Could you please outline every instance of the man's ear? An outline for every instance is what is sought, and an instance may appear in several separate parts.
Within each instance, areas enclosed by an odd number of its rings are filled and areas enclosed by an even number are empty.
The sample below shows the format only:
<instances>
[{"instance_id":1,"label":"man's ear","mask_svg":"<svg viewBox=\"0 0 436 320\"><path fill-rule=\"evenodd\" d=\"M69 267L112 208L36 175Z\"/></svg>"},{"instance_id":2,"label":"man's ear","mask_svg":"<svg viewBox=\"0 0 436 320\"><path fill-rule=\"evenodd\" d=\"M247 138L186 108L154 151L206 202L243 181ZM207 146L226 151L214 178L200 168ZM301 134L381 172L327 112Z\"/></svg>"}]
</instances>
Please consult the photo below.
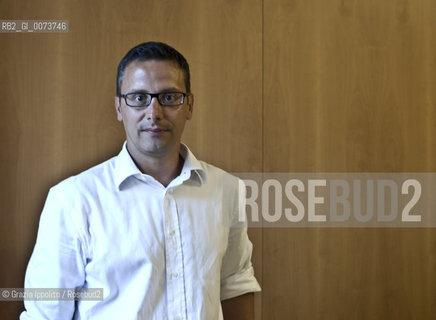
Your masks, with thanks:
<instances>
[{"instance_id":1,"label":"man's ear","mask_svg":"<svg viewBox=\"0 0 436 320\"><path fill-rule=\"evenodd\" d=\"M115 107L118 121L123 121L123 117L122 117L120 101L121 100L119 96L115 96Z\"/></svg>"},{"instance_id":2,"label":"man's ear","mask_svg":"<svg viewBox=\"0 0 436 320\"><path fill-rule=\"evenodd\" d=\"M192 119L194 103L194 96L192 93L187 96L187 104L188 108L186 118L188 120Z\"/></svg>"}]
</instances>

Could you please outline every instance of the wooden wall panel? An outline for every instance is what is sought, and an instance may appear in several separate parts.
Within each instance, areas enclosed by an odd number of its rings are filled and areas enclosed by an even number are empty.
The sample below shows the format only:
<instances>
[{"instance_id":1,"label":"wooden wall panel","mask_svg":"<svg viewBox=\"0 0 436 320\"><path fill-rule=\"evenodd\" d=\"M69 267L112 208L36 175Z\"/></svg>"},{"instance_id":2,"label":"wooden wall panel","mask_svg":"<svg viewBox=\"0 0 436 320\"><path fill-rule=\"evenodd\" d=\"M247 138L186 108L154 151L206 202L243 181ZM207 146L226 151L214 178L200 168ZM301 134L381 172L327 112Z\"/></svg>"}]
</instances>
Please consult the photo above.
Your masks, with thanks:
<instances>
[{"instance_id":1,"label":"wooden wall panel","mask_svg":"<svg viewBox=\"0 0 436 320\"><path fill-rule=\"evenodd\" d=\"M1 19L69 19L70 31L66 34L0 34L0 107L3 115L0 119L0 231L3 236L0 242L0 287L21 287L27 262L34 244L39 216L48 188L60 180L100 162L117 153L124 138L123 127L116 120L113 106L116 66L128 48L142 41L153 40L168 42L180 50L190 62L195 100L194 119L188 124L184 140L199 157L232 172L412 172L435 172L435 95L436 79L435 2L431 0L386 0L380 1L332 0L251 0L115 1L55 0L17 1L0 1ZM257 319L436 319L435 295L436 238L435 229L253 229L249 231L255 246L254 257L255 269L264 292L256 297ZM23 305L9 302L0 304L0 319L15 319Z\"/></svg>"},{"instance_id":2,"label":"wooden wall panel","mask_svg":"<svg viewBox=\"0 0 436 320\"><path fill-rule=\"evenodd\" d=\"M187 125L185 141L198 157L233 172L261 171L261 107L262 86L261 1L240 2L191 0L187 1L97 1L37 0L32 2L7 0L0 2L1 19L69 19L69 32L65 34L0 34L0 91L2 116L0 120L1 176L0 189L1 209L0 220L1 244L0 287L23 287L25 268L34 244L40 213L49 187L69 176L79 172L118 153L125 136L122 125L116 121L114 106L116 68L120 59L133 45L150 40L167 42L182 52L191 64L192 89L195 95L194 119ZM3 302L0 306L0 319L15 319L23 307L21 303ZM254 255L255 267L260 271L261 246L256 245ZM251 230L252 242L261 243L261 231ZM260 299L258 295L257 313L260 317Z\"/></svg>"},{"instance_id":3,"label":"wooden wall panel","mask_svg":"<svg viewBox=\"0 0 436 320\"><path fill-rule=\"evenodd\" d=\"M436 53L434 33L436 25L433 15L436 8L433 1L320 1L267 0L264 4L264 171L269 172L421 172L435 171L435 99L436 71L434 59ZM263 319L432 319L436 317L436 305L434 301L436 290L434 271L436 267L436 233L433 229L263 229Z\"/></svg>"}]
</instances>

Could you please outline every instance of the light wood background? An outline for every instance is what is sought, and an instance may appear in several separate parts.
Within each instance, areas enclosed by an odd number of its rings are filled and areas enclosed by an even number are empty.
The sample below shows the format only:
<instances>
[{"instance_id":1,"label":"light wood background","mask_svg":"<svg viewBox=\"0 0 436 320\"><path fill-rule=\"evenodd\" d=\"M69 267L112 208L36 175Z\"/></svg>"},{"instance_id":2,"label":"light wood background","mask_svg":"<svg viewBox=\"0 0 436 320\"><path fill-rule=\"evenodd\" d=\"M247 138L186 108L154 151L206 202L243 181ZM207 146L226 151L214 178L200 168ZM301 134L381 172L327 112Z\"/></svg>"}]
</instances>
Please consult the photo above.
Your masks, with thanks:
<instances>
[{"instance_id":1,"label":"light wood background","mask_svg":"<svg viewBox=\"0 0 436 320\"><path fill-rule=\"evenodd\" d=\"M436 2L432 0L240 0L122 1L48 0L20 1L0 0L0 19L69 19L70 31L65 34L0 34L0 235L0 287L22 287L26 265L34 244L40 212L50 185L119 153L124 137L122 125L116 121L113 102L117 64L126 51L138 43L150 40L165 41L181 51L190 62L195 103L194 118L186 129L184 140L198 157L232 172L436 172L436 111ZM436 230L429 229L250 229L250 235L255 247L253 261L264 292L256 295L256 319L436 319ZM22 303L0 302L0 319L16 319L22 308Z\"/></svg>"}]
</instances>

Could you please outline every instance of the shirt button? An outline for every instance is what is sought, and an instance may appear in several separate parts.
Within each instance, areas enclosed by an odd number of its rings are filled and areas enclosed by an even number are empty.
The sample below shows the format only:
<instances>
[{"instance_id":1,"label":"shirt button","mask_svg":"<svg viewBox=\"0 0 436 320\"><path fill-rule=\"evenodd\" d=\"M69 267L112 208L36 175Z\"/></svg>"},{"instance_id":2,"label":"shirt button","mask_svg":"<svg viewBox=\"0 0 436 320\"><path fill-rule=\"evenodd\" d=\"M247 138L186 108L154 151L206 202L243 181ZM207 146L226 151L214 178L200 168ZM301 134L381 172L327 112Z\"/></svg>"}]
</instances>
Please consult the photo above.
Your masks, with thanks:
<instances>
[{"instance_id":1,"label":"shirt button","mask_svg":"<svg viewBox=\"0 0 436 320\"><path fill-rule=\"evenodd\" d=\"M176 278L180 275L176 272L173 272L172 275L175 279Z\"/></svg>"},{"instance_id":2,"label":"shirt button","mask_svg":"<svg viewBox=\"0 0 436 320\"><path fill-rule=\"evenodd\" d=\"M171 230L169 234L171 235L169 236L174 236L175 235L175 231L173 230Z\"/></svg>"}]
</instances>

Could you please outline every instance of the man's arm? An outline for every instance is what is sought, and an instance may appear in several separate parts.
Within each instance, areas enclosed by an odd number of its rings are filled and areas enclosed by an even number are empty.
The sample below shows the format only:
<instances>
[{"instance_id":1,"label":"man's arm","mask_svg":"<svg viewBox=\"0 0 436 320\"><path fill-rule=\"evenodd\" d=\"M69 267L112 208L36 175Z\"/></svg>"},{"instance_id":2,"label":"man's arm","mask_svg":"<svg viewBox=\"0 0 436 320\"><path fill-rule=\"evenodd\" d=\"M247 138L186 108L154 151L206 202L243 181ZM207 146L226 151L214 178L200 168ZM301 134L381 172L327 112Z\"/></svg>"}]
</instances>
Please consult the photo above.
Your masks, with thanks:
<instances>
[{"instance_id":1,"label":"man's arm","mask_svg":"<svg viewBox=\"0 0 436 320\"><path fill-rule=\"evenodd\" d=\"M223 311L224 320L254 320L254 293L248 293L246 294L222 301L221 303Z\"/></svg>"},{"instance_id":2,"label":"man's arm","mask_svg":"<svg viewBox=\"0 0 436 320\"><path fill-rule=\"evenodd\" d=\"M83 257L82 244L77 234L76 225L71 217L70 208L56 190L51 189L48 196L41 216L36 243L26 271L25 288L78 288L82 287L85 280L84 258ZM41 319L72 319L75 311L75 304L74 300L69 300L55 299L51 301L40 300L24 300L25 309L20 316L20 320Z\"/></svg>"},{"instance_id":3,"label":"man's arm","mask_svg":"<svg viewBox=\"0 0 436 320\"><path fill-rule=\"evenodd\" d=\"M254 272L251 261L252 249L252 244L248 237L246 220L240 219L246 212L239 212L243 207L240 206L239 198L245 199L245 195L239 195L239 192L245 192L245 188L240 188L242 182L236 179L236 190L233 188L235 183L233 180L229 184L230 188L225 189L229 192L226 196L230 201L233 208L231 218L231 226L229 230L228 241L226 252L222 259L221 280L221 290L220 294L224 320L254 320L254 293L262 290L254 276Z\"/></svg>"}]
</instances>

